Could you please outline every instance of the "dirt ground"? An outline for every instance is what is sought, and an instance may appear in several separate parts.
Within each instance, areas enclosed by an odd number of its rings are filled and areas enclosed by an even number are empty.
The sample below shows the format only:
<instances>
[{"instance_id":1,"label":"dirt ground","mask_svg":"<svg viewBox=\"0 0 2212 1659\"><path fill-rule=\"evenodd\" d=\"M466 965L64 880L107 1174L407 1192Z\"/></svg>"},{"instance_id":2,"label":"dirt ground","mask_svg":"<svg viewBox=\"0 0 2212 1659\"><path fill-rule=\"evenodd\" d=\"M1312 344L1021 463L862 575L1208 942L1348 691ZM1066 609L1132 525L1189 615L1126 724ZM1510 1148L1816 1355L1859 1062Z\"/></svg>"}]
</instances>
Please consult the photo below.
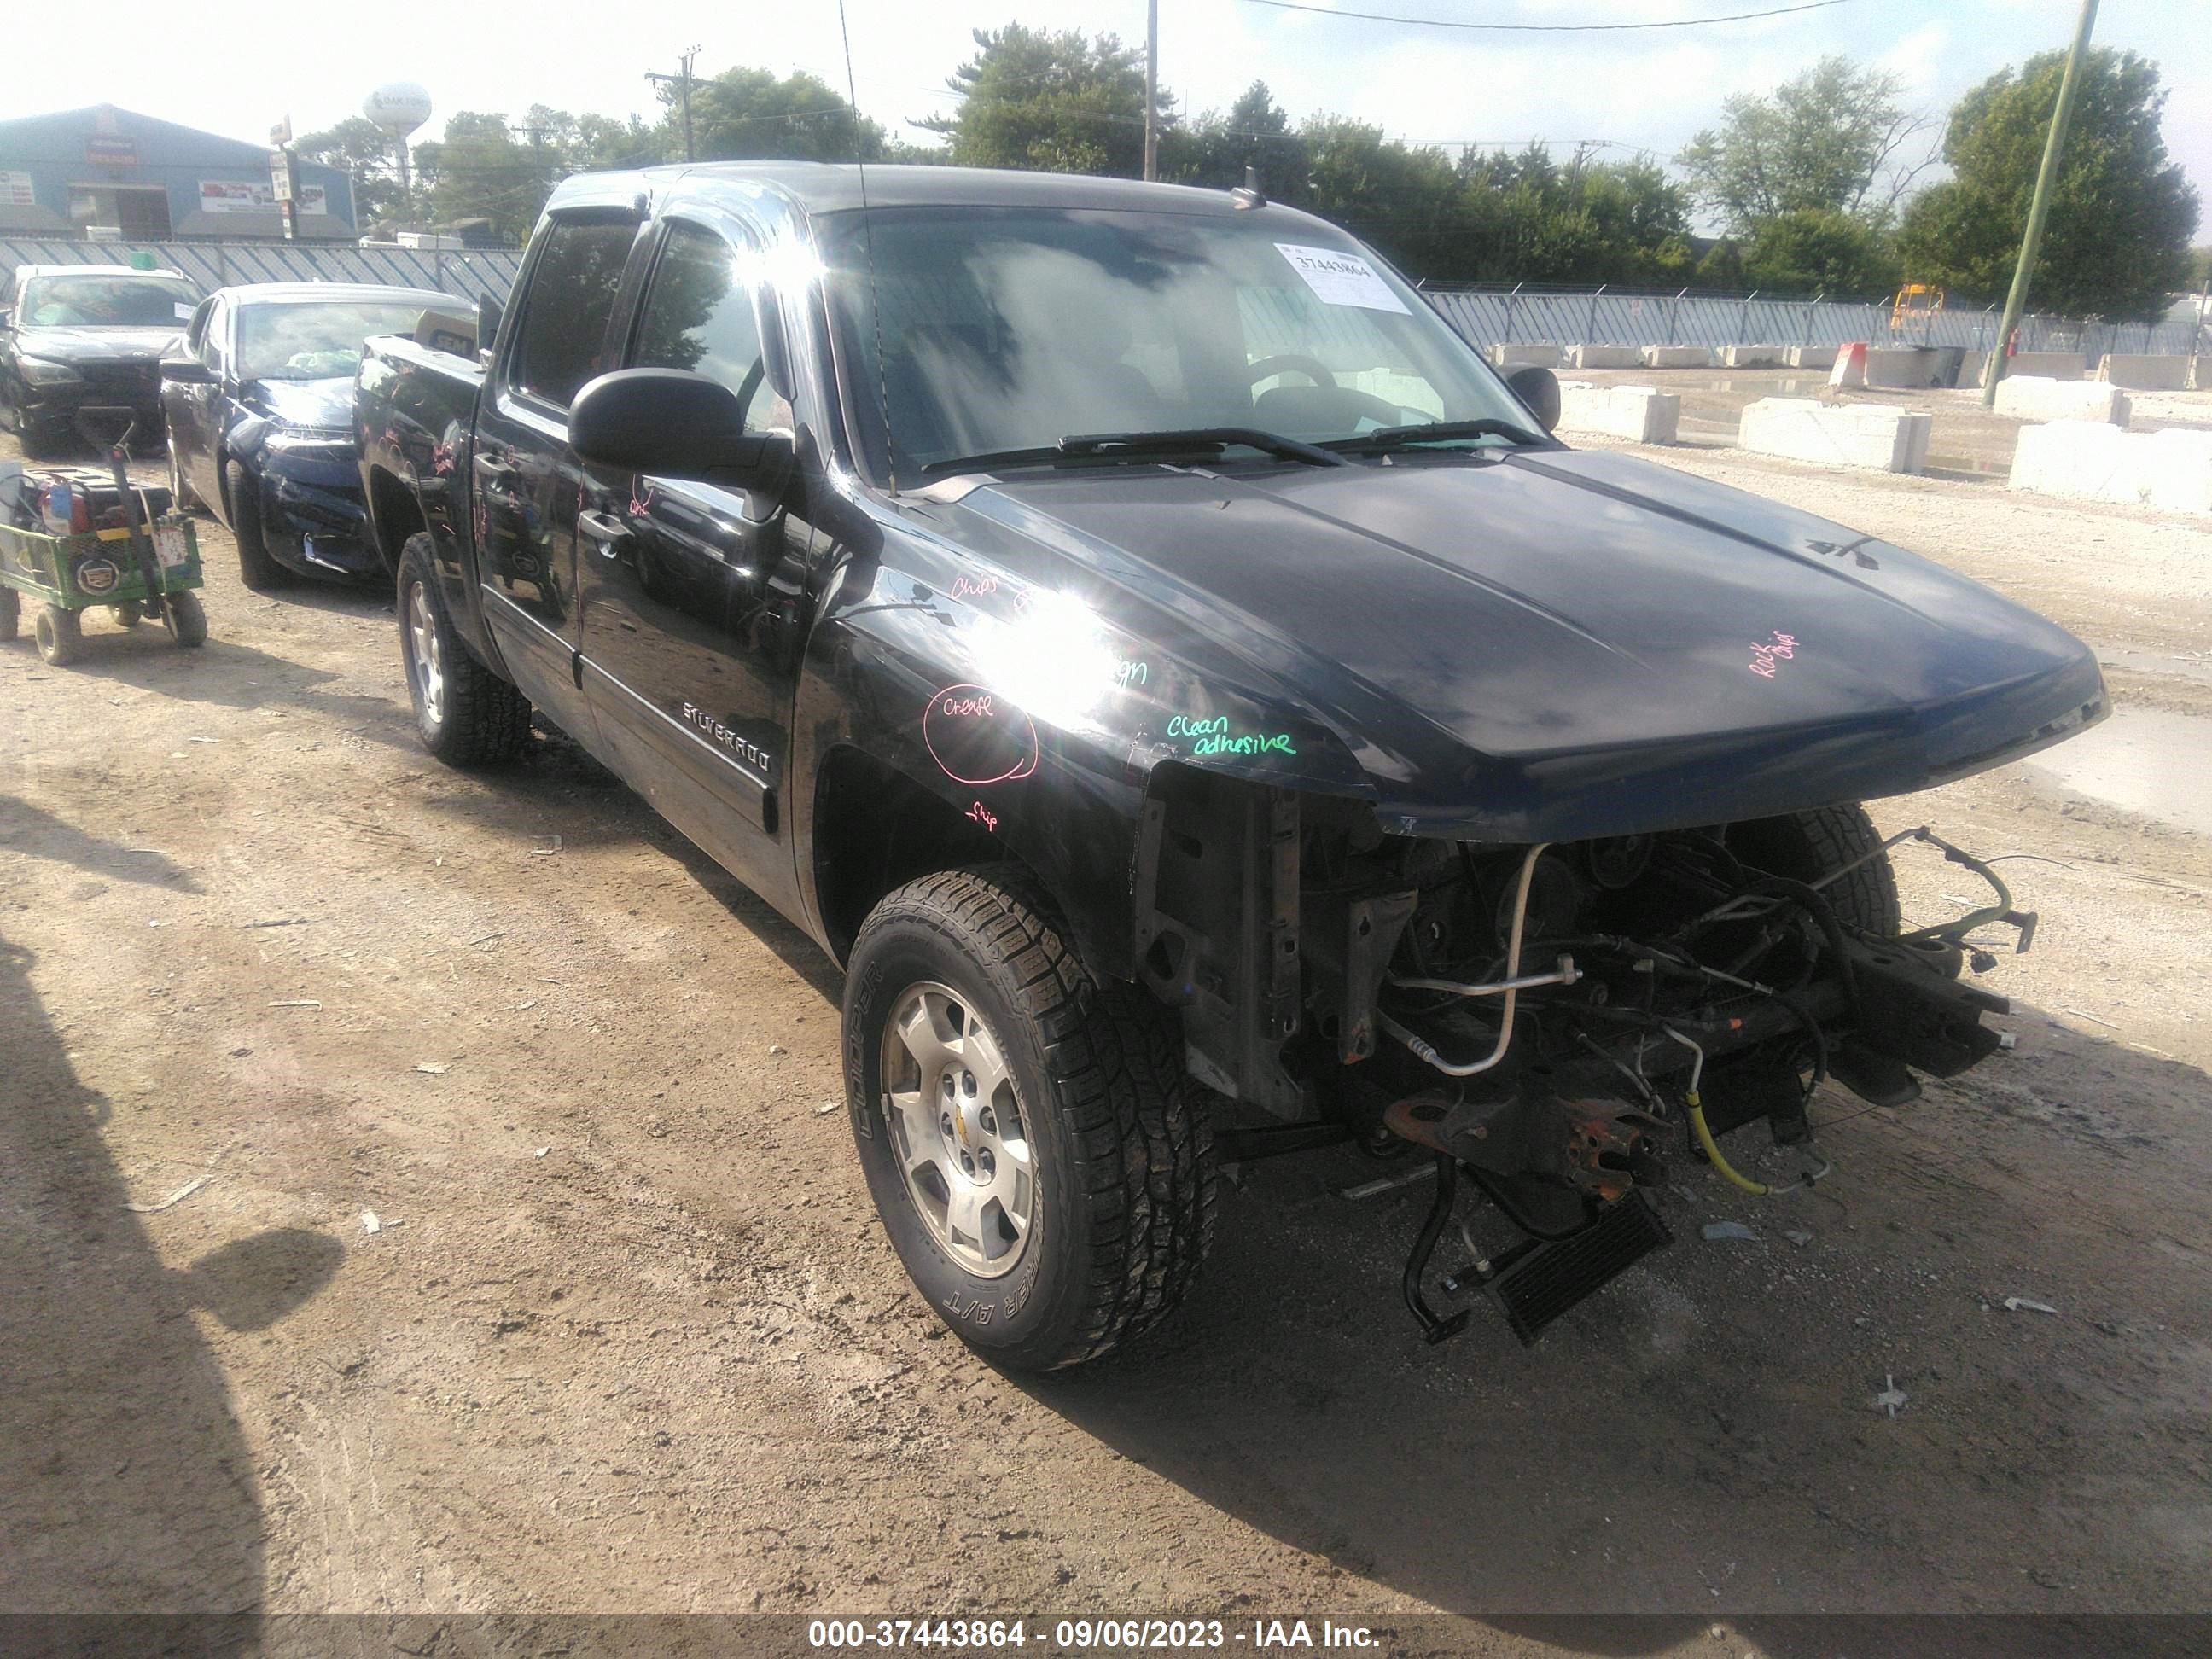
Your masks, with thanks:
<instances>
[{"instance_id":1,"label":"dirt ground","mask_svg":"<svg viewBox=\"0 0 2212 1659\"><path fill-rule=\"evenodd\" d=\"M228 538L203 520L213 639L196 654L104 628L73 671L0 647L0 1609L408 1613L425 1610L1474 1613L1488 1651L1747 1652L1776 1613L2204 1611L2212 1607L2212 973L2205 965L2212 842L2064 794L2018 767L1875 810L1887 830L1923 822L1989 854L2044 922L2033 951L1990 976L2017 999L2018 1049L1896 1111L1831 1092L1814 1112L1836 1173L1813 1194L1758 1201L1686 1168L1663 1202L1678 1240L1524 1349L1486 1311L1455 1345L1424 1348L1396 1295L1424 1186L1355 1203L1338 1194L1373 1167L1333 1152L1250 1166L1224 1194L1218 1250L1194 1298L1165 1332L1087 1371L1039 1382L1000 1376L945 1334L909 1289L872 1216L837 1103L836 976L810 945L557 737L505 776L449 774L414 745L385 597L314 586L267 599L242 589ZM2121 701L2212 714L2212 532L2142 512L2041 503L1989 484L1866 478L1690 450L1668 462L1796 501L1993 581L2108 649ZM1909 913L1929 920L1976 889L1923 852L1901 856ZM1531 1630L1527 1613L1674 1614L1589 1636ZM1757 1241L1705 1243L1705 1222L1746 1222ZM1795 1158L1753 1146L1750 1163L1786 1176Z\"/></svg>"}]
</instances>

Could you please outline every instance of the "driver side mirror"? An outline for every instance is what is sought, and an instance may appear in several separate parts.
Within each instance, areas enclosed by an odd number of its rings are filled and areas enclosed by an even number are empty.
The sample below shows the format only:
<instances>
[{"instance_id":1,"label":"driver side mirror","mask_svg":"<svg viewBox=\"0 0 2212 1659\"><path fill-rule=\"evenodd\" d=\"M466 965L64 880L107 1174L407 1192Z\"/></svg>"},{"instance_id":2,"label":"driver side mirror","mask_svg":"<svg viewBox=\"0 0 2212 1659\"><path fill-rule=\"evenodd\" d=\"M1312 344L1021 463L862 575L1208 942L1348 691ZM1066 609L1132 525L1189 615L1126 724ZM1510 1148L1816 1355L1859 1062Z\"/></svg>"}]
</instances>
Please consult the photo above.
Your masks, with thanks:
<instances>
[{"instance_id":1,"label":"driver side mirror","mask_svg":"<svg viewBox=\"0 0 2212 1659\"><path fill-rule=\"evenodd\" d=\"M583 462L608 471L696 481L750 491L775 490L792 460L792 443L781 434L747 432L737 395L718 380L696 372L660 368L631 368L602 374L586 384L574 398L569 415L569 441Z\"/></svg>"},{"instance_id":2,"label":"driver side mirror","mask_svg":"<svg viewBox=\"0 0 2212 1659\"><path fill-rule=\"evenodd\" d=\"M1557 375L1549 368L1530 366L1516 369L1507 376L1507 386L1538 419L1546 433L1554 432L1561 415L1561 394Z\"/></svg>"},{"instance_id":3,"label":"driver side mirror","mask_svg":"<svg viewBox=\"0 0 2212 1659\"><path fill-rule=\"evenodd\" d=\"M212 385L216 378L212 371L197 358L187 356L164 357L160 365L161 378L166 383L182 385Z\"/></svg>"}]
</instances>

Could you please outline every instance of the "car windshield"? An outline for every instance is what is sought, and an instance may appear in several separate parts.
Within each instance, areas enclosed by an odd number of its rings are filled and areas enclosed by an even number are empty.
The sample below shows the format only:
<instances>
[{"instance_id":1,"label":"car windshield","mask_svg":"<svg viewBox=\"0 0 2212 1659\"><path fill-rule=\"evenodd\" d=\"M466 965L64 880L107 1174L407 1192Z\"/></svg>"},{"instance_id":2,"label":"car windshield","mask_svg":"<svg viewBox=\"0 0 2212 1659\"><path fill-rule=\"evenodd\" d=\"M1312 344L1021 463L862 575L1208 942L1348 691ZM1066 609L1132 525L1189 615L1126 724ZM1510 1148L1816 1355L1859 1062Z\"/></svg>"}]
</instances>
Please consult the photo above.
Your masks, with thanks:
<instances>
[{"instance_id":1,"label":"car windshield","mask_svg":"<svg viewBox=\"0 0 2212 1659\"><path fill-rule=\"evenodd\" d=\"M362 358L363 341L377 335L412 334L428 305L425 301L313 302L283 301L241 305L237 316L239 379L303 380L352 377Z\"/></svg>"},{"instance_id":2,"label":"car windshield","mask_svg":"<svg viewBox=\"0 0 2212 1659\"><path fill-rule=\"evenodd\" d=\"M35 278L26 284L18 320L26 326L41 327L107 328L180 328L189 320L198 302L198 294L182 279L150 274L144 276L57 276Z\"/></svg>"},{"instance_id":3,"label":"car windshield","mask_svg":"<svg viewBox=\"0 0 2212 1659\"><path fill-rule=\"evenodd\" d=\"M870 472L884 476L886 404L891 463L902 476L964 459L1048 447L1070 435L1243 428L1326 447L1401 426L1492 422L1526 429L1531 416L1421 297L1352 239L1317 224L1163 213L932 206L841 213L821 220L843 378ZM1512 442L1510 434L1466 433L1462 442Z\"/></svg>"}]
</instances>

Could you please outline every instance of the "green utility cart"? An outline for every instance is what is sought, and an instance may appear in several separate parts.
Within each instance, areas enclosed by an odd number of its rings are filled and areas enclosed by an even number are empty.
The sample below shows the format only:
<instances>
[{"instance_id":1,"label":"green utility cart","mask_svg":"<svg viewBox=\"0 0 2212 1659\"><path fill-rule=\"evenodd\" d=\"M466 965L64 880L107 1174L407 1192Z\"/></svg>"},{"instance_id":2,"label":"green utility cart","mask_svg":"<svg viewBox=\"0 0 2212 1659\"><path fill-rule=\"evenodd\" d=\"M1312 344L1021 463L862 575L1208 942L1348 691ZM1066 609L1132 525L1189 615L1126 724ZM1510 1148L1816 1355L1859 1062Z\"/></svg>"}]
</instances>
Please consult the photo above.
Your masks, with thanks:
<instances>
[{"instance_id":1,"label":"green utility cart","mask_svg":"<svg viewBox=\"0 0 2212 1659\"><path fill-rule=\"evenodd\" d=\"M149 523L138 510L139 497L124 474L123 450L111 452L111 466L124 507L126 526L60 535L0 523L0 642L11 641L18 635L23 593L43 602L33 629L40 656L55 667L75 661L82 650L82 616L87 609L106 605L126 629L150 617L161 621L179 647L197 647L208 637L205 614L197 592L204 580L193 525L173 510Z\"/></svg>"}]
</instances>

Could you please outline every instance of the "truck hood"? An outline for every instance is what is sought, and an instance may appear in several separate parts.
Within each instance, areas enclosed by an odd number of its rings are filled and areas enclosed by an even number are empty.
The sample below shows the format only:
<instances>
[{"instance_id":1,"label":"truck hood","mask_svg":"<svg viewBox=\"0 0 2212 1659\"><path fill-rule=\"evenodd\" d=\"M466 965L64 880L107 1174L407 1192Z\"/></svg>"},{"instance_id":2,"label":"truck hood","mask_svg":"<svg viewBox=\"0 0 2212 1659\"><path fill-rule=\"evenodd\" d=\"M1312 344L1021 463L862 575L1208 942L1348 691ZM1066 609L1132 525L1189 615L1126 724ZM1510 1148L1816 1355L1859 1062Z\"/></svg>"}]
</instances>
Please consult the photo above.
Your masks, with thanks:
<instances>
[{"instance_id":1,"label":"truck hood","mask_svg":"<svg viewBox=\"0 0 2212 1659\"><path fill-rule=\"evenodd\" d=\"M19 329L16 346L22 356L74 365L90 362L158 361L182 338L179 330L124 328L88 329L52 327Z\"/></svg>"},{"instance_id":2,"label":"truck hood","mask_svg":"<svg viewBox=\"0 0 2212 1659\"><path fill-rule=\"evenodd\" d=\"M1389 828L1494 840L1574 839L1715 823L1920 789L2054 743L2106 713L2103 684L2089 648L2031 611L1934 562L1776 502L1617 453L1552 450L1396 459L1394 464L1218 473L1166 467L1015 475L971 493L957 508L1084 567L1087 602L1135 640L1187 639L1188 680L1257 701L1267 719L1324 729L1347 752ZM1266 753L1234 762L1265 776Z\"/></svg>"}]
</instances>

